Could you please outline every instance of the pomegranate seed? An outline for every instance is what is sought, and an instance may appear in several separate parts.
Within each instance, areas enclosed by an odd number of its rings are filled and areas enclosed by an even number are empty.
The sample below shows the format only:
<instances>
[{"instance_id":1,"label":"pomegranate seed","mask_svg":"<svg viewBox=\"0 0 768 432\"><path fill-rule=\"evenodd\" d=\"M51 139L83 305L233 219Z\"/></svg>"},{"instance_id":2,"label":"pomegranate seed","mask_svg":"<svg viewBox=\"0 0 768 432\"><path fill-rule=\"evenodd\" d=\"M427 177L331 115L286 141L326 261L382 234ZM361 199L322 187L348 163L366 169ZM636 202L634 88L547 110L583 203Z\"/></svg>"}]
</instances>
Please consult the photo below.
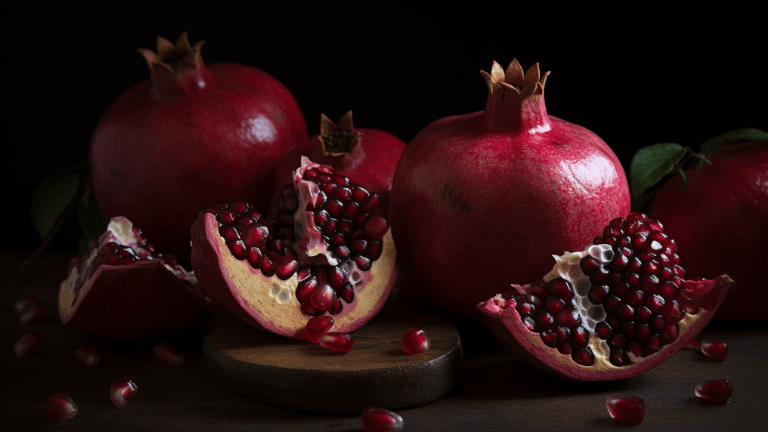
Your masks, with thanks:
<instances>
[{"instance_id":1,"label":"pomegranate seed","mask_svg":"<svg viewBox=\"0 0 768 432\"><path fill-rule=\"evenodd\" d=\"M606 400L606 407L611 417L619 421L630 424L637 424L641 423L644 417L645 411L644 400L638 397L624 394L616 394L609 396Z\"/></svg>"},{"instance_id":2,"label":"pomegranate seed","mask_svg":"<svg viewBox=\"0 0 768 432\"><path fill-rule=\"evenodd\" d=\"M124 377L113 383L110 388L110 398L115 407L119 408L123 407L132 401L136 396L138 389L137 385L133 381L126 377Z\"/></svg>"},{"instance_id":3,"label":"pomegranate seed","mask_svg":"<svg viewBox=\"0 0 768 432\"><path fill-rule=\"evenodd\" d=\"M14 308L17 313L23 313L33 305L36 304L41 303L37 296L33 296L19 300L14 303Z\"/></svg>"},{"instance_id":4,"label":"pomegranate seed","mask_svg":"<svg viewBox=\"0 0 768 432\"><path fill-rule=\"evenodd\" d=\"M721 380L712 380L699 383L696 387L695 392L696 396L718 403L725 404L733 393L733 386L731 382L725 378Z\"/></svg>"},{"instance_id":5,"label":"pomegranate seed","mask_svg":"<svg viewBox=\"0 0 768 432\"><path fill-rule=\"evenodd\" d=\"M319 338L319 343L322 347L341 352L348 353L352 349L353 345L353 340L349 334L335 333L325 333Z\"/></svg>"},{"instance_id":6,"label":"pomegranate seed","mask_svg":"<svg viewBox=\"0 0 768 432\"><path fill-rule=\"evenodd\" d=\"M364 432L390 432L399 431L403 428L404 422L401 416L391 411L382 408L371 407L362 411L362 420L364 428Z\"/></svg>"},{"instance_id":7,"label":"pomegranate seed","mask_svg":"<svg viewBox=\"0 0 768 432\"><path fill-rule=\"evenodd\" d=\"M21 323L25 324L35 322L41 322L47 320L48 316L47 309L43 303L37 302L33 302L25 309L21 312L20 319Z\"/></svg>"},{"instance_id":8,"label":"pomegranate seed","mask_svg":"<svg viewBox=\"0 0 768 432\"><path fill-rule=\"evenodd\" d=\"M324 312L328 310L333 302L335 298L335 294L331 286L325 283L324 285L314 290L314 291L310 297L310 303L312 307L316 309Z\"/></svg>"},{"instance_id":9,"label":"pomegranate seed","mask_svg":"<svg viewBox=\"0 0 768 432\"><path fill-rule=\"evenodd\" d=\"M371 238L375 240L381 240L386 233L388 228L386 220L380 216L372 216L366 223L363 229L366 235Z\"/></svg>"},{"instance_id":10,"label":"pomegranate seed","mask_svg":"<svg viewBox=\"0 0 768 432\"><path fill-rule=\"evenodd\" d=\"M577 326L581 324L582 320L578 312L574 309L566 309L555 315L555 321L560 325L565 327L572 328Z\"/></svg>"},{"instance_id":11,"label":"pomegranate seed","mask_svg":"<svg viewBox=\"0 0 768 432\"><path fill-rule=\"evenodd\" d=\"M74 351L74 356L76 361L79 366L88 369L95 369L98 365L101 358L99 354L92 348L83 346Z\"/></svg>"},{"instance_id":12,"label":"pomegranate seed","mask_svg":"<svg viewBox=\"0 0 768 432\"><path fill-rule=\"evenodd\" d=\"M14 348L14 352L17 357L21 357L29 355L36 352L40 349L41 339L40 334L33 332L27 332L22 335L19 340L15 343Z\"/></svg>"},{"instance_id":13,"label":"pomegranate seed","mask_svg":"<svg viewBox=\"0 0 768 432\"><path fill-rule=\"evenodd\" d=\"M324 314L323 316L317 316L310 319L307 323L305 328L309 341L313 343L318 343L321 337L331 329L334 323L333 318Z\"/></svg>"},{"instance_id":14,"label":"pomegranate seed","mask_svg":"<svg viewBox=\"0 0 768 432\"><path fill-rule=\"evenodd\" d=\"M703 341L701 344L701 352L713 359L718 360L723 360L727 357L728 351L727 344L722 342L714 341Z\"/></svg>"},{"instance_id":15,"label":"pomegranate seed","mask_svg":"<svg viewBox=\"0 0 768 432\"><path fill-rule=\"evenodd\" d=\"M549 291L554 295L561 299L565 300L569 300L574 296L574 292L573 287L570 282L564 279L560 278L552 279L548 284Z\"/></svg>"},{"instance_id":16,"label":"pomegranate seed","mask_svg":"<svg viewBox=\"0 0 768 432\"><path fill-rule=\"evenodd\" d=\"M424 331L419 327L413 327L405 333L402 339L402 344L403 352L408 354L425 352L429 349L431 344L430 340Z\"/></svg>"},{"instance_id":17,"label":"pomegranate seed","mask_svg":"<svg viewBox=\"0 0 768 432\"><path fill-rule=\"evenodd\" d=\"M78 412L78 408L72 398L66 394L62 393L53 393L48 398L45 405L45 416L51 419L58 420L63 420L70 419L76 416Z\"/></svg>"},{"instance_id":18,"label":"pomegranate seed","mask_svg":"<svg viewBox=\"0 0 768 432\"><path fill-rule=\"evenodd\" d=\"M152 357L155 363L161 366L170 367L180 366L184 363L185 359L184 355L164 340L158 342L153 348L152 353Z\"/></svg>"}]
</instances>

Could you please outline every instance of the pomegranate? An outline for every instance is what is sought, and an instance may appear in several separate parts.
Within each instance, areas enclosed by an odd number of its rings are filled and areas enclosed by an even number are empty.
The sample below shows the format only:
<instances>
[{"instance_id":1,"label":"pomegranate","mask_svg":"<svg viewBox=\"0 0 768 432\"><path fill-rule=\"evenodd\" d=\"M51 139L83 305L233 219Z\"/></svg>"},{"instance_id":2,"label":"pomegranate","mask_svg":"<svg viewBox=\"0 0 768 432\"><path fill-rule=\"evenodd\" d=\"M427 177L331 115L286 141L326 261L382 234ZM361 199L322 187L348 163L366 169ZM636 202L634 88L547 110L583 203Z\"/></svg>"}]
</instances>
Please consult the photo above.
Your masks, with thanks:
<instances>
[{"instance_id":1,"label":"pomegranate","mask_svg":"<svg viewBox=\"0 0 768 432\"><path fill-rule=\"evenodd\" d=\"M764 276L765 260L762 249L768 242L768 156L768 140L725 145L710 156L710 164L685 170L686 186L682 189L679 175L670 179L660 188L651 205L649 214L664 221L667 232L677 239L681 255L687 256L686 268L691 272L709 278L727 271L738 282L716 314L716 319L731 320L768 320L768 284Z\"/></svg>"},{"instance_id":2,"label":"pomegranate","mask_svg":"<svg viewBox=\"0 0 768 432\"><path fill-rule=\"evenodd\" d=\"M288 152L275 167L275 188L291 182L291 174L301 162L301 157L305 156L316 163L332 166L336 172L352 178L372 193L376 193L380 198L383 208L382 214L385 215L393 177L398 161L406 146L404 142L389 133L379 130L353 127L352 111L348 111L335 125L327 116L321 114L320 134L309 138L306 143Z\"/></svg>"},{"instance_id":3,"label":"pomegranate","mask_svg":"<svg viewBox=\"0 0 768 432\"><path fill-rule=\"evenodd\" d=\"M364 428L364 432L393 432L402 430L404 423L403 418L396 413L383 408L371 407L362 411L362 420Z\"/></svg>"},{"instance_id":4,"label":"pomegranate","mask_svg":"<svg viewBox=\"0 0 768 432\"><path fill-rule=\"evenodd\" d=\"M293 183L282 188L269 217L265 217L246 202L222 203L203 212L192 228L192 264L203 288L222 307L236 317L253 326L281 335L301 340L313 340L306 330L311 317L327 315L332 316L334 332L348 333L368 322L382 307L396 279L395 262L396 252L387 222L379 214L381 208L376 196L326 165L316 164L302 157L301 167L294 172Z\"/></svg>"},{"instance_id":5,"label":"pomegranate","mask_svg":"<svg viewBox=\"0 0 768 432\"><path fill-rule=\"evenodd\" d=\"M488 87L488 100L484 111L437 120L420 131L407 146L395 173L390 200L389 216L395 241L426 302L447 315L478 322L482 318L472 306L503 289L502 282L512 280L532 280L547 272L546 260L554 253L583 249L605 222L630 211L630 195L624 172L616 156L602 140L587 129L548 115L545 107L543 93L548 73L541 75L537 63L525 72L514 59L505 71L495 61L490 74L482 72Z\"/></svg>"},{"instance_id":6,"label":"pomegranate","mask_svg":"<svg viewBox=\"0 0 768 432\"><path fill-rule=\"evenodd\" d=\"M306 141L307 135L303 115L291 94L280 82L262 71L246 66L228 63L205 66L200 53L203 41L191 46L185 32L174 44L163 38L158 38L156 53L146 49L139 50L150 67L151 79L133 86L120 96L100 120L92 136L90 155L93 186L99 205L107 217L124 216L140 225L161 250L174 254L186 264L189 258L190 227L196 219L198 211L216 200L249 200L259 208L267 208L271 195L273 166L293 146Z\"/></svg>"},{"instance_id":7,"label":"pomegranate","mask_svg":"<svg viewBox=\"0 0 768 432\"><path fill-rule=\"evenodd\" d=\"M154 247L126 217L115 217L110 220L106 231L93 246L90 252L71 261L67 279L60 284L59 297L59 315L63 323L90 334L117 339L130 340L159 337L189 329L203 322L214 309L212 302L199 289L194 274L187 272L177 264L173 256L157 253Z\"/></svg>"},{"instance_id":8,"label":"pomegranate","mask_svg":"<svg viewBox=\"0 0 768 432\"><path fill-rule=\"evenodd\" d=\"M556 264L544 277L523 286L513 284L511 293L500 294L478 305L496 338L507 348L541 370L566 379L578 381L603 381L632 377L660 364L685 346L709 322L733 282L726 274L713 280L697 278L685 280L674 240L665 234L661 223L642 213L631 213L625 218L614 218L584 251L555 256Z\"/></svg>"},{"instance_id":9,"label":"pomegranate","mask_svg":"<svg viewBox=\"0 0 768 432\"><path fill-rule=\"evenodd\" d=\"M56 420L63 420L70 419L76 416L78 412L78 407L69 395L62 393L52 393L47 400L44 413L46 417Z\"/></svg>"},{"instance_id":10,"label":"pomegranate","mask_svg":"<svg viewBox=\"0 0 768 432\"><path fill-rule=\"evenodd\" d=\"M623 394L610 395L606 400L606 407L611 417L623 423L632 424L640 424L644 418L645 412L645 407L643 399L635 396Z\"/></svg>"}]
</instances>

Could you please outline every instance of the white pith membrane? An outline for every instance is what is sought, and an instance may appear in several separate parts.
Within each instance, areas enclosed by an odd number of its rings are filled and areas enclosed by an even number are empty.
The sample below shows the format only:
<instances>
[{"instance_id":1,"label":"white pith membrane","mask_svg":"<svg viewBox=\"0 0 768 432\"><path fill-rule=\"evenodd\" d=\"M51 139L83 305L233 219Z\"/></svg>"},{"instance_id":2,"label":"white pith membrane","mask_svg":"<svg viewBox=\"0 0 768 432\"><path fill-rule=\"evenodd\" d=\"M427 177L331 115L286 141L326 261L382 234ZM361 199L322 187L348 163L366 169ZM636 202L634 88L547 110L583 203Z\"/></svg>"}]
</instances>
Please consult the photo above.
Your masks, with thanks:
<instances>
[{"instance_id":1,"label":"white pith membrane","mask_svg":"<svg viewBox=\"0 0 768 432\"><path fill-rule=\"evenodd\" d=\"M209 308L214 307L196 286L198 282L193 272L188 272L178 265L173 257L155 253L153 248L143 237L140 231L126 217L115 217L110 219L106 231L97 241L90 253L73 259L70 263L68 277L60 284L59 297L59 312L63 322L67 323L84 300L98 278L106 271L124 271L128 269L143 269L148 272L157 272L171 283L175 283L187 290L193 298ZM103 263L96 268L92 265L98 260L104 261L108 256L114 258L115 264ZM114 251L109 253L104 248Z\"/></svg>"},{"instance_id":2,"label":"white pith membrane","mask_svg":"<svg viewBox=\"0 0 768 432\"><path fill-rule=\"evenodd\" d=\"M302 166L295 172L293 192L298 199L298 207L293 214L290 230L293 241L278 236L270 237L270 242L277 238L284 242L280 252L269 256L277 269L280 260L296 267L280 277L276 272L268 276L262 273L259 262L252 264L244 253L239 259L221 233L221 225L212 209L201 216L192 228L192 263L203 288L214 301L233 315L249 324L276 334L307 341L305 329L308 321L314 316L330 315L334 321L331 332L352 332L369 321L383 306L394 284L396 251L389 227L380 240L381 251L377 258L370 258L370 270L361 270L353 257L341 258L331 252L320 227L316 226L314 212L307 210L307 203L316 202L320 191L317 183L303 179L305 171L312 169L332 171L330 167L316 164L303 157ZM332 267L341 269L345 282L350 284L353 294L350 302L334 291L333 300L339 302L340 311L315 309L313 313L307 313L309 302L302 303L296 295L300 282L316 278L318 291L324 284L319 274L330 274ZM260 259L265 260L270 252L279 252L265 245ZM272 225L268 230L277 234L279 227ZM270 224L280 216L275 209ZM299 274L311 275L299 281ZM243 239L233 235L230 242ZM373 218L375 213L366 217Z\"/></svg>"},{"instance_id":3,"label":"white pith membrane","mask_svg":"<svg viewBox=\"0 0 768 432\"><path fill-rule=\"evenodd\" d=\"M662 362L686 344L709 321L733 282L727 275L711 280L699 279L683 280L684 270L679 266L674 241L665 236L661 224L640 213L632 213L626 219L616 218L594 242L583 251L554 256L556 264L542 279L523 286L512 284L514 291L498 295L478 305L495 336L507 348L543 371L573 380L600 380L624 378L635 375ZM573 289L573 298L564 303L564 311L574 308L580 317L578 324L569 326L571 331L582 326L589 332L585 348L571 348L570 330L564 342L559 340L554 347L546 343L544 334L561 325L556 321L543 326L537 322L543 313L554 315L545 299L534 307L535 298L559 297L551 288L561 280L567 281ZM598 305L589 299L599 287L605 287L606 291ZM661 306L654 309L649 305L657 296L662 298ZM628 316L621 317L620 312L624 306L630 306ZM590 361L577 361L578 352ZM641 326L645 327L643 339L638 334ZM625 285L623 294L619 293L619 285ZM606 309L609 299L614 305ZM664 266L658 265L658 260L665 262ZM563 353L561 345L568 345ZM641 319L640 309L645 309Z\"/></svg>"}]
</instances>

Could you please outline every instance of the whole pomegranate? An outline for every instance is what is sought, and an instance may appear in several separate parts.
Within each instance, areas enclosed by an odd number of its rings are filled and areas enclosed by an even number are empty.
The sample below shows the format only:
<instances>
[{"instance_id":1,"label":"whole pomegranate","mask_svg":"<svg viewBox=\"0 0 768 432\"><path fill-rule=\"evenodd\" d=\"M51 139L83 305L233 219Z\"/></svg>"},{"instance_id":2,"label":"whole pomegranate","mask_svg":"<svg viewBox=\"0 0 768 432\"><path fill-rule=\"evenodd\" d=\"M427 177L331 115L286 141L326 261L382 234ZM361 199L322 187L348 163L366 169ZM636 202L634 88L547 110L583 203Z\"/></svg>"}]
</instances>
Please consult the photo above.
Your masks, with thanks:
<instances>
[{"instance_id":1,"label":"whole pomegranate","mask_svg":"<svg viewBox=\"0 0 768 432\"><path fill-rule=\"evenodd\" d=\"M273 168L278 159L291 147L308 139L303 115L289 91L275 79L262 71L246 66L227 63L205 66L200 53L202 41L191 47L185 32L175 44L158 37L157 53L144 49L140 50L150 68L151 79L129 89L119 97L101 119L92 137L90 155L94 190L101 208L107 217L124 216L138 224L160 249L176 255L181 262L188 262L190 253L190 229L200 210L219 200L249 200L255 207L266 209L271 198Z\"/></svg>"},{"instance_id":2,"label":"whole pomegranate","mask_svg":"<svg viewBox=\"0 0 768 432\"><path fill-rule=\"evenodd\" d=\"M616 156L602 140L587 129L547 115L543 95L547 72L541 77L537 63L525 72L514 59L505 71L495 61L490 74L483 72L489 91L486 111L438 119L418 133L406 148L396 170L390 199L389 218L398 249L416 280L424 301L447 314L473 321L481 320L475 304L505 290L511 280L532 280L546 273L552 254L583 249L608 220L629 213L630 195L624 172Z\"/></svg>"},{"instance_id":3,"label":"whole pomegranate","mask_svg":"<svg viewBox=\"0 0 768 432\"><path fill-rule=\"evenodd\" d=\"M677 239L681 256L686 256L685 267L694 274L710 277L727 272L737 282L716 314L716 318L731 320L768 320L768 284L765 277L766 260L762 249L768 242L768 141L755 141L723 146L709 157L711 163L685 171L686 186L682 189L679 175L666 182L655 197L649 212L654 217L664 220L667 232Z\"/></svg>"},{"instance_id":4,"label":"whole pomegranate","mask_svg":"<svg viewBox=\"0 0 768 432\"><path fill-rule=\"evenodd\" d=\"M305 156L316 163L332 166L337 172L350 177L373 193L379 195L386 217L386 209L396 166L406 146L404 142L393 135L381 130L362 128L354 128L352 120L352 111L348 111L336 125L325 114L321 114L320 134L310 137L307 142L288 152L275 167L275 191L291 181L293 172L301 162L301 157Z\"/></svg>"}]
</instances>

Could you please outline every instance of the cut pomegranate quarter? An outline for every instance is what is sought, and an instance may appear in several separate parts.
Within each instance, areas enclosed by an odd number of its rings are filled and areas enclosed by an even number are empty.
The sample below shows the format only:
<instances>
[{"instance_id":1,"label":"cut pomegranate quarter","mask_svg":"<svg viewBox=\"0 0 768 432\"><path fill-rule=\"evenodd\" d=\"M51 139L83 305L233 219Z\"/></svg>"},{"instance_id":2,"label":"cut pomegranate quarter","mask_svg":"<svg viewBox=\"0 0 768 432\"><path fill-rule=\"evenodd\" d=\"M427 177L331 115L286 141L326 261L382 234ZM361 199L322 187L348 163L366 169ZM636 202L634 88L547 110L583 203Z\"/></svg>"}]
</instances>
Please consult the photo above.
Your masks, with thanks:
<instances>
[{"instance_id":1,"label":"cut pomegranate quarter","mask_svg":"<svg viewBox=\"0 0 768 432\"><path fill-rule=\"evenodd\" d=\"M699 278L685 280L675 242L664 233L662 224L641 213L632 213L626 217L613 219L593 244L581 251L555 256L556 263L552 270L541 279L525 285L512 285L513 291L495 297L478 305L495 337L507 348L541 370L566 379L581 381L598 381L620 379L634 376L660 364L685 346L710 320L733 282L726 274L712 281Z\"/></svg>"},{"instance_id":2,"label":"cut pomegranate quarter","mask_svg":"<svg viewBox=\"0 0 768 432\"><path fill-rule=\"evenodd\" d=\"M192 228L192 265L203 289L223 308L246 323L279 335L302 340L313 340L321 336L316 333L308 334L307 325L313 317L332 316L334 332L347 333L355 330L370 320L383 306L396 280L395 263L396 252L390 231L380 213L382 209L376 194L372 194L345 176L335 173L331 167L316 164L303 157L301 167L294 172L292 184L286 185L274 199L274 204L268 219L245 202L221 203L203 212Z\"/></svg>"},{"instance_id":3,"label":"cut pomegranate quarter","mask_svg":"<svg viewBox=\"0 0 768 432\"><path fill-rule=\"evenodd\" d=\"M610 395L606 400L606 407L611 417L621 422L631 424L640 424L644 418L645 412L644 400L635 396L623 394Z\"/></svg>"},{"instance_id":4,"label":"cut pomegranate quarter","mask_svg":"<svg viewBox=\"0 0 768 432\"><path fill-rule=\"evenodd\" d=\"M72 398L66 394L62 393L55 393L50 395L45 404L45 416L51 419L58 420L63 420L70 419L76 416L78 412L78 408Z\"/></svg>"},{"instance_id":5,"label":"cut pomegranate quarter","mask_svg":"<svg viewBox=\"0 0 768 432\"><path fill-rule=\"evenodd\" d=\"M363 410L362 419L364 428L364 432L392 432L399 431L403 428L404 422L402 417L396 413L382 408L373 407Z\"/></svg>"}]
</instances>

